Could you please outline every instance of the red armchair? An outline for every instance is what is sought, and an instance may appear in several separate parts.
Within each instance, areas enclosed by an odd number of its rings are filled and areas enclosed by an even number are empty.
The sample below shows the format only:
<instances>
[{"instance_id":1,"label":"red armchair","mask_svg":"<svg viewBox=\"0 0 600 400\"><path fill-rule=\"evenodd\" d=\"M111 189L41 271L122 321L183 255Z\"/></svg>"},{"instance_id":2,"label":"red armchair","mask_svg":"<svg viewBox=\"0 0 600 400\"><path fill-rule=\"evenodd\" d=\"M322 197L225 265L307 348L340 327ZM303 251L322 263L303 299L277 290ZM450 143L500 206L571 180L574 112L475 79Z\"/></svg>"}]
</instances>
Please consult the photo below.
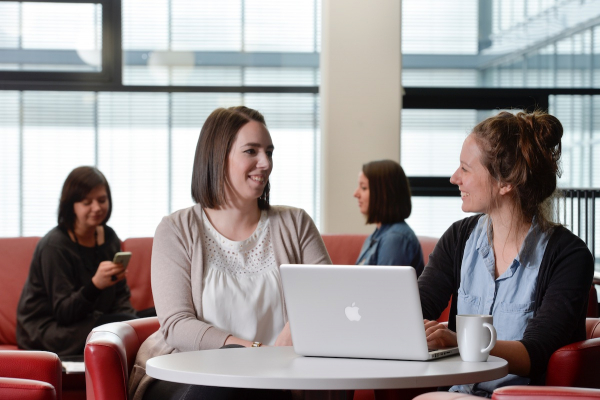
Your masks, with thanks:
<instances>
[{"instance_id":1,"label":"red armchair","mask_svg":"<svg viewBox=\"0 0 600 400\"><path fill-rule=\"evenodd\" d=\"M543 388L555 387L586 388L600 389L600 365L598 361L600 357L600 318L586 318L586 340L565 346L554 352L549 361L546 378L545 387L534 387L541 393ZM475 397L453 393L441 392L430 392L414 398L421 400L456 400L471 399ZM375 393L376 400L401 400L408 399L419 393L413 391L414 395L404 390L382 390ZM543 398L542 394L537 394L533 398L534 393L524 393L517 391L512 391L507 386L507 393L501 392L502 397L497 397L496 392L500 389L494 392L494 399L518 399ZM563 398L567 399L575 398L575 391L564 398L558 393L568 393L564 392L555 392L548 398L557 399ZM432 389L421 389L421 393L427 390L436 390ZM585 396L595 396L586 392ZM371 398L364 396L365 400ZM589 397L581 397L585 400Z\"/></svg>"},{"instance_id":2,"label":"red armchair","mask_svg":"<svg viewBox=\"0 0 600 400\"><path fill-rule=\"evenodd\" d=\"M133 366L139 348L146 338L159 329L159 323L157 317L152 317L103 325L92 330L87 339L85 350L86 384L87 400L128 400L127 387L129 375Z\"/></svg>"},{"instance_id":3,"label":"red armchair","mask_svg":"<svg viewBox=\"0 0 600 400\"><path fill-rule=\"evenodd\" d=\"M499 388L493 394L492 399L497 400L517 400L521 399L526 400L544 399L557 400L596 400L600 399L600 390L585 388L561 387L518 386Z\"/></svg>"},{"instance_id":4,"label":"red armchair","mask_svg":"<svg viewBox=\"0 0 600 400\"><path fill-rule=\"evenodd\" d=\"M596 400L600 399L600 390L595 389L562 387L534 386L510 386L495 390L492 396L492 400L534 400L539 399L562 400ZM413 400L469 400L482 399L479 397L457 393L439 392L433 392L418 396Z\"/></svg>"},{"instance_id":5,"label":"red armchair","mask_svg":"<svg viewBox=\"0 0 600 400\"><path fill-rule=\"evenodd\" d=\"M565 346L554 352L549 361L546 382L546 386L563 386L572 387L595 388L600 389L600 365L598 360L600 360L600 318L588 318L586 321L586 340Z\"/></svg>"},{"instance_id":6,"label":"red armchair","mask_svg":"<svg viewBox=\"0 0 600 400\"><path fill-rule=\"evenodd\" d=\"M61 400L62 396L62 368L61 363L57 355L53 353L40 351L22 351L4 350L0 352L0 398L9 400L12 399L35 400Z\"/></svg>"}]
</instances>

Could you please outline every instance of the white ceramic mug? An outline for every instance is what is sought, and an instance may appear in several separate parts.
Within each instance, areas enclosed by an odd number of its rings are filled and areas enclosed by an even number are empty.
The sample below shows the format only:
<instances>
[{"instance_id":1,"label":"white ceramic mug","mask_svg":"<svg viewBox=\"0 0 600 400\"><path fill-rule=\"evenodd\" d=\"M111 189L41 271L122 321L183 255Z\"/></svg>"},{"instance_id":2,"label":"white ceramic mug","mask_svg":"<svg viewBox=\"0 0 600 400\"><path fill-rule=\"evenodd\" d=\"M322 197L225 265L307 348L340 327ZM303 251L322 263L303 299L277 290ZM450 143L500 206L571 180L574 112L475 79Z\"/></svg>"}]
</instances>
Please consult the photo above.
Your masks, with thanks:
<instances>
[{"instance_id":1,"label":"white ceramic mug","mask_svg":"<svg viewBox=\"0 0 600 400\"><path fill-rule=\"evenodd\" d=\"M493 325L493 317L490 315L456 315L457 338L460 355L463 361L474 362L480 362L487 361L490 352L496 343L497 337L496 331Z\"/></svg>"}]
</instances>

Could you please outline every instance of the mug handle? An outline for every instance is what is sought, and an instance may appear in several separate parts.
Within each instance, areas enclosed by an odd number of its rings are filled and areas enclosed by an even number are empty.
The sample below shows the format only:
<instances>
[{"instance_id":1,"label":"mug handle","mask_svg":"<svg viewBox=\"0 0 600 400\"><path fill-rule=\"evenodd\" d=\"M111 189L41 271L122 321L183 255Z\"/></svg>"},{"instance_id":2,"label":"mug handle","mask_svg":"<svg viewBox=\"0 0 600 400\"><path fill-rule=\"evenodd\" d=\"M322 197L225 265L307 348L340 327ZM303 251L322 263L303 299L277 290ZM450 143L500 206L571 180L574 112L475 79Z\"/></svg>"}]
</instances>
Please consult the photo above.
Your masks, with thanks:
<instances>
[{"instance_id":1,"label":"mug handle","mask_svg":"<svg viewBox=\"0 0 600 400\"><path fill-rule=\"evenodd\" d=\"M489 345L484 349L481 350L481 353L489 353L494 346L495 346L497 338L497 334L495 328L490 324L484 321L483 326L489 329L491 334L491 341Z\"/></svg>"}]
</instances>

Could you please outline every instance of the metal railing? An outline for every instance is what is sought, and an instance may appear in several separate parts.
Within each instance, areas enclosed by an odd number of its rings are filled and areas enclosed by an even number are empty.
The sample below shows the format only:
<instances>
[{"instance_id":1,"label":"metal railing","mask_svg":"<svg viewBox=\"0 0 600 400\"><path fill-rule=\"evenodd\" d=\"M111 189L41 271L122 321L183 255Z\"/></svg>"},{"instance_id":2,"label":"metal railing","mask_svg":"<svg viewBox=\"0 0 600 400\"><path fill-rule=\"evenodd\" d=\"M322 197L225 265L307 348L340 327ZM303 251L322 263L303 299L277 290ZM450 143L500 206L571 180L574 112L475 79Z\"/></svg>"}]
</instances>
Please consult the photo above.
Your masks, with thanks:
<instances>
[{"instance_id":1,"label":"metal railing","mask_svg":"<svg viewBox=\"0 0 600 400\"><path fill-rule=\"evenodd\" d=\"M596 246L596 240L595 236L597 223L596 218L596 204L600 196L600 189L590 189L562 188L560 194L556 197L555 212L555 222L561 223L582 239L588 246L595 260Z\"/></svg>"}]
</instances>

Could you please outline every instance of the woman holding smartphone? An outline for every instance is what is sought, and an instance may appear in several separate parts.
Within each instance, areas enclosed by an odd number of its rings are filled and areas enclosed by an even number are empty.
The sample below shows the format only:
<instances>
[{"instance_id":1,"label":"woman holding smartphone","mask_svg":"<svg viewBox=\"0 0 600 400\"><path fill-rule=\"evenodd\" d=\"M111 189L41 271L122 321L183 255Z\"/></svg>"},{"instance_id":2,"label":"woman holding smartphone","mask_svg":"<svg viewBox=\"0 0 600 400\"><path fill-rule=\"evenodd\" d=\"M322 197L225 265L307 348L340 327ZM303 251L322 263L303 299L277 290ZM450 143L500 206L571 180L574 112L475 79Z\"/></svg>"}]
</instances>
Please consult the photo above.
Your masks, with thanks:
<instances>
[{"instance_id":1,"label":"woman holding smartphone","mask_svg":"<svg viewBox=\"0 0 600 400\"><path fill-rule=\"evenodd\" d=\"M169 353L221 348L227 346L259 347L264 345L285 346L292 345L279 272L280 264L331 264L330 259L320 235L311 218L302 209L269 205L270 186L269 178L272 171L274 146L263 116L258 111L241 106L214 110L203 124L197 145L192 176L191 192L196 205L176 212L164 218L155 232L151 266L152 289L161 328L146 340L140 348L130 378L130 399L269 399L290 398L290 391L217 388L155 380L145 374L146 361L150 358Z\"/></svg>"},{"instance_id":2,"label":"woman holding smartphone","mask_svg":"<svg viewBox=\"0 0 600 400\"><path fill-rule=\"evenodd\" d=\"M64 183L59 204L58 225L45 235L39 242L34 253L29 274L17 308L17 342L20 348L31 350L45 350L54 352L61 356L78 355L83 354L86 337L93 327L106 323L136 318L136 312L129 303L130 293L125 279L126 271L122 264L116 264L111 261L120 248L120 241L113 229L106 225L112 210L110 187L104 175L95 167L83 166L75 169L70 173Z\"/></svg>"},{"instance_id":3,"label":"woman holding smartphone","mask_svg":"<svg viewBox=\"0 0 600 400\"><path fill-rule=\"evenodd\" d=\"M451 387L451 391L490 397L495 388L510 385L543 384L548 362L553 352L565 345L585 339L586 307L594 269L594 260L585 243L564 227L552 222L552 196L557 186L563 129L557 118L541 112L512 114L503 111L477 125L463 143L459 166L450 180L460 188L463 211L478 214L454 223L439 240L418 282L428 343L433 348L456 346L456 314L492 314L498 340L491 354L508 360L509 375L498 380ZM448 326L434 322L453 296Z\"/></svg>"}]
</instances>

